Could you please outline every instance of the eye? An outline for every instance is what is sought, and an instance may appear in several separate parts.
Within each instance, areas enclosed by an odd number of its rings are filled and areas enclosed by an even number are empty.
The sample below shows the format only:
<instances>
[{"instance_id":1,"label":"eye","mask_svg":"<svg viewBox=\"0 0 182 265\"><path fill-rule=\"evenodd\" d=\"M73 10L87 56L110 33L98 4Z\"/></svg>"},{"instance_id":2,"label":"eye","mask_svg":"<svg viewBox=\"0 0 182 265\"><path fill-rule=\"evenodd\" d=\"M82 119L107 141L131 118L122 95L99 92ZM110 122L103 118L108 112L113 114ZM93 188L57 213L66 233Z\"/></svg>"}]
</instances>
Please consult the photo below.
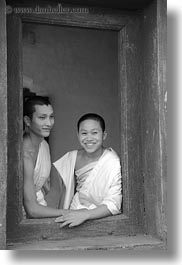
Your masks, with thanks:
<instances>
[{"instance_id":1,"label":"eye","mask_svg":"<svg viewBox=\"0 0 182 265\"><path fill-rule=\"evenodd\" d=\"M86 134L86 132L82 132L81 135L85 136Z\"/></svg>"},{"instance_id":2,"label":"eye","mask_svg":"<svg viewBox=\"0 0 182 265\"><path fill-rule=\"evenodd\" d=\"M39 119L44 120L46 118L44 116L40 116Z\"/></svg>"},{"instance_id":3,"label":"eye","mask_svg":"<svg viewBox=\"0 0 182 265\"><path fill-rule=\"evenodd\" d=\"M96 131L94 131L93 134L95 135L99 132Z\"/></svg>"}]
</instances>

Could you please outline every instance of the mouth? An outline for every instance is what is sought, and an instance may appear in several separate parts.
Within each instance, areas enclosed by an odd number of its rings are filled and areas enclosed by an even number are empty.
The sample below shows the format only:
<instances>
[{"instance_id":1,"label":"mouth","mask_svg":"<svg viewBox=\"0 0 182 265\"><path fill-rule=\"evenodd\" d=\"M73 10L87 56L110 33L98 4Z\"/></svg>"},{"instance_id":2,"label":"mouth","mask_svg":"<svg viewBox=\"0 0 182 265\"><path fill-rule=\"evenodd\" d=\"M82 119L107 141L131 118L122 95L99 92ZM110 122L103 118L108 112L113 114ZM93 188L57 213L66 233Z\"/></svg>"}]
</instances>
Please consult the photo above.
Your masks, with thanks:
<instances>
[{"instance_id":1,"label":"mouth","mask_svg":"<svg viewBox=\"0 0 182 265\"><path fill-rule=\"evenodd\" d=\"M45 132L50 132L52 130L50 129L46 128L48 129L41 129Z\"/></svg>"},{"instance_id":2,"label":"mouth","mask_svg":"<svg viewBox=\"0 0 182 265\"><path fill-rule=\"evenodd\" d=\"M90 147L94 146L96 144L94 143L85 143L84 142L85 146Z\"/></svg>"}]
</instances>

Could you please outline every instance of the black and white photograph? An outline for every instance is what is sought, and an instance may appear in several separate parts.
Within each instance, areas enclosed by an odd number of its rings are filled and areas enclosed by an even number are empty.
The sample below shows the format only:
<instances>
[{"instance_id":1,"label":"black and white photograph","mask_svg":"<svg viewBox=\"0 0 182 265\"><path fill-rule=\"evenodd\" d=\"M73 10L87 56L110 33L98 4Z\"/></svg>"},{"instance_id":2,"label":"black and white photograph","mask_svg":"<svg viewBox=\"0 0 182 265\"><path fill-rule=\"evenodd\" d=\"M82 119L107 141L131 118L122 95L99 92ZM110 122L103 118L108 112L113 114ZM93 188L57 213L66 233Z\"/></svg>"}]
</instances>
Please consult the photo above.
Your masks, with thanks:
<instances>
[{"instance_id":1,"label":"black and white photograph","mask_svg":"<svg viewBox=\"0 0 182 265\"><path fill-rule=\"evenodd\" d=\"M173 144L168 144L167 133L171 124L175 128L177 121L168 121L175 113L168 114L172 107L168 105L168 98L175 83L174 56L175 52L168 54L169 47L174 50L176 34L174 13L168 11L167 0L128 0L116 1L90 0L86 1L80 0L34 0L0 0L0 110L1 114L0 127L0 250L9 250L17 261L22 255L30 260L29 250L39 253L44 250L52 250L45 255L50 261L55 259L53 252L58 250L57 262L65 255L75 256L88 254L88 260L92 252L99 258L100 252L106 258L109 252L111 257L115 252L121 259L129 253L132 255L157 256L162 260L175 253L177 247L175 225L176 208L175 194L171 194L178 187L176 177L171 176L174 165L169 167L168 151L174 153ZM34 259L41 260L39 254L35 254ZM174 87L173 101L177 99ZM167 70L167 57L171 64Z\"/></svg>"}]
</instances>

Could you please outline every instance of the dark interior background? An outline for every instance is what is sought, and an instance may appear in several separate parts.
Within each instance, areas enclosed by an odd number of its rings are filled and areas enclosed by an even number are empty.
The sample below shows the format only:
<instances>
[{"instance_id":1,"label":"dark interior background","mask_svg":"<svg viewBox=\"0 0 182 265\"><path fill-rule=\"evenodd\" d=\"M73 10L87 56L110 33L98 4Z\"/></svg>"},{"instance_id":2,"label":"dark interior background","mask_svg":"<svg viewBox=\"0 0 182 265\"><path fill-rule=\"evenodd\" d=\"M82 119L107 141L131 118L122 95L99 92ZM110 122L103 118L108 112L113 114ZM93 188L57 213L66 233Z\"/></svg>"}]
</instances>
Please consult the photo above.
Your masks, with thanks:
<instances>
[{"instance_id":1,"label":"dark interior background","mask_svg":"<svg viewBox=\"0 0 182 265\"><path fill-rule=\"evenodd\" d=\"M78 148L77 133L76 128L77 120L84 114L88 112L95 112L103 116L106 122L106 128L108 135L105 145L114 148L120 155L120 100L118 90L118 34L116 31L88 29L56 26L28 23L24 23L23 28L23 86L40 95L44 95L49 97L53 105L55 113L55 124L49 140L53 162L68 151Z\"/></svg>"}]
</instances>

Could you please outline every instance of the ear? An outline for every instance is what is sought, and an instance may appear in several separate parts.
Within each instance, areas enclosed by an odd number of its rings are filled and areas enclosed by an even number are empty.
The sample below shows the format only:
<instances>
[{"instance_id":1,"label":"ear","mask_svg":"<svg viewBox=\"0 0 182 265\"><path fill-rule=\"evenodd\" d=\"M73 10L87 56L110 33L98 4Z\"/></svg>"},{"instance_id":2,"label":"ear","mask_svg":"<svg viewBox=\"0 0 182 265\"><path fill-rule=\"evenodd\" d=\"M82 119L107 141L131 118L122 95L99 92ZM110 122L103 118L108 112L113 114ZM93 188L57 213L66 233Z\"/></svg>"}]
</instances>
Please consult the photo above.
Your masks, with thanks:
<instances>
[{"instance_id":1,"label":"ear","mask_svg":"<svg viewBox=\"0 0 182 265\"><path fill-rule=\"evenodd\" d=\"M28 116L24 116L23 120L24 118L24 122L26 126L30 126L30 118Z\"/></svg>"},{"instance_id":2,"label":"ear","mask_svg":"<svg viewBox=\"0 0 182 265\"><path fill-rule=\"evenodd\" d=\"M104 141L107 137L107 133L108 132L104 131L103 135L103 139Z\"/></svg>"}]
</instances>

